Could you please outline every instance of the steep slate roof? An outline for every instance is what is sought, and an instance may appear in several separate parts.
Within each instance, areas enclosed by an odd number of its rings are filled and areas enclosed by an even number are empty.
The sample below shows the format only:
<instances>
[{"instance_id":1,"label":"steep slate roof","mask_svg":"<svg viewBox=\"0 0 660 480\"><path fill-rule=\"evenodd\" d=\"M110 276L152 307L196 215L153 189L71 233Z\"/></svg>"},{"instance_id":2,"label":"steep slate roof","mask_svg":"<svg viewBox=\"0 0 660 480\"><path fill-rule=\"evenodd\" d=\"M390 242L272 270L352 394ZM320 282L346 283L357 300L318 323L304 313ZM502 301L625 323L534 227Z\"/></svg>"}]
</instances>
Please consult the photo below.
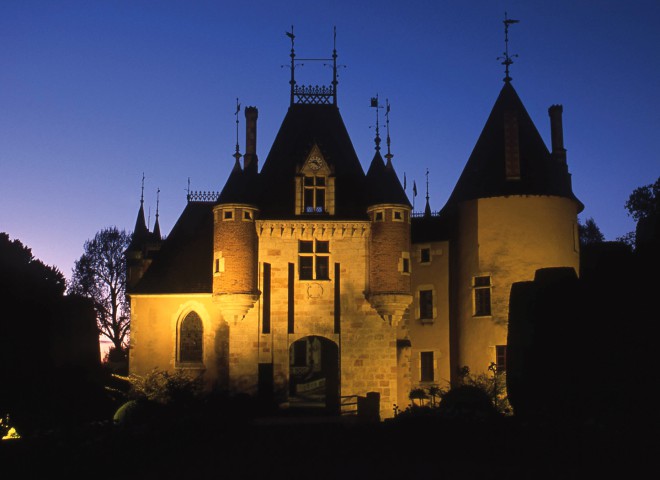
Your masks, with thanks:
<instances>
[{"instance_id":1,"label":"steep slate roof","mask_svg":"<svg viewBox=\"0 0 660 480\"><path fill-rule=\"evenodd\" d=\"M583 204L576 198L572 191L570 175L566 166L552 157L519 97L510 82L505 82L473 151L443 211L451 209L459 202L473 199L514 195L549 195L569 198L577 202L581 212ZM507 180L505 176L505 113L516 113L519 135L520 180Z\"/></svg>"},{"instance_id":2,"label":"steep slate roof","mask_svg":"<svg viewBox=\"0 0 660 480\"><path fill-rule=\"evenodd\" d=\"M258 177L256 173L251 170L243 170L237 160L218 198L216 203L220 204L227 203L233 203L256 204L257 200L258 184Z\"/></svg>"},{"instance_id":3,"label":"steep slate roof","mask_svg":"<svg viewBox=\"0 0 660 480\"><path fill-rule=\"evenodd\" d=\"M317 144L325 160L330 167L336 179L335 202L336 202L334 219L366 219L365 188L365 175L337 106L333 105L303 104L293 104L289 108L261 171L259 175L259 192L258 205L260 209L260 218L306 218L306 215L294 215L295 199L294 177L306 159L313 146ZM309 217L321 218L310 213Z\"/></svg>"},{"instance_id":4,"label":"steep slate roof","mask_svg":"<svg viewBox=\"0 0 660 480\"><path fill-rule=\"evenodd\" d=\"M390 160L385 164L379 151L376 151L366 176L368 188L367 193L367 205L388 204L400 204L412 207Z\"/></svg>"},{"instance_id":5,"label":"steep slate roof","mask_svg":"<svg viewBox=\"0 0 660 480\"><path fill-rule=\"evenodd\" d=\"M141 200L140 206L136 220L136 223L132 235L131 241L127 250L130 251L136 251L141 250L146 242L150 240L151 236L146 225L143 206L143 202Z\"/></svg>"},{"instance_id":6,"label":"steep slate roof","mask_svg":"<svg viewBox=\"0 0 660 480\"><path fill-rule=\"evenodd\" d=\"M150 293L212 293L213 225L213 202L189 202L169 235L163 243L158 256L147 270L143 277L131 293L145 294Z\"/></svg>"}]
</instances>

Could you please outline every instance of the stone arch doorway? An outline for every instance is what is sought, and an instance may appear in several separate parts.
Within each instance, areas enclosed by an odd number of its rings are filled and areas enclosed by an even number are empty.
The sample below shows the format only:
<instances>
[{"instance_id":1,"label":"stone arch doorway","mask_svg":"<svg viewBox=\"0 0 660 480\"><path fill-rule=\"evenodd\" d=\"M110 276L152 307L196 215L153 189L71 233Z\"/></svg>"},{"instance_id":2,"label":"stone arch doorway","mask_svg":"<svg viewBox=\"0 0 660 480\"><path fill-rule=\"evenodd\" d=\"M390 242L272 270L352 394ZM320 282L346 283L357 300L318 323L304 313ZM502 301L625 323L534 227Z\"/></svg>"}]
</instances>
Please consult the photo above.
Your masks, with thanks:
<instances>
[{"instance_id":1,"label":"stone arch doorway","mask_svg":"<svg viewBox=\"0 0 660 480\"><path fill-rule=\"evenodd\" d=\"M297 407L324 410L329 413L339 413L339 354L337 344L326 338L318 336L307 336L293 342L289 348L289 407Z\"/></svg>"}]
</instances>

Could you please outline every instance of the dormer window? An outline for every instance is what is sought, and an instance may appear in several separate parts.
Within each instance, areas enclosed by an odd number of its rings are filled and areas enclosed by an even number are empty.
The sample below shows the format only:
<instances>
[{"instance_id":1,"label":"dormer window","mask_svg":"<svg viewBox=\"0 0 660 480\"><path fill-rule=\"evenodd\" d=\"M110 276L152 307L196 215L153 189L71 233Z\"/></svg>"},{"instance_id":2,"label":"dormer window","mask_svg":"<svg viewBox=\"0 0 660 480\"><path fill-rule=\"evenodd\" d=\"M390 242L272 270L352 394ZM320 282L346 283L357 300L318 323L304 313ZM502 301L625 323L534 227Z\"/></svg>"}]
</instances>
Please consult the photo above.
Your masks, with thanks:
<instances>
[{"instance_id":1,"label":"dormer window","mask_svg":"<svg viewBox=\"0 0 660 480\"><path fill-rule=\"evenodd\" d=\"M295 200L295 211L297 215L335 215L335 179L332 168L328 164L318 145L314 145L301 165L296 173L295 180L296 195Z\"/></svg>"},{"instance_id":2,"label":"dormer window","mask_svg":"<svg viewBox=\"0 0 660 480\"><path fill-rule=\"evenodd\" d=\"M312 213L317 214L326 212L325 201L326 203L326 178L322 176L304 176L304 213Z\"/></svg>"}]
</instances>

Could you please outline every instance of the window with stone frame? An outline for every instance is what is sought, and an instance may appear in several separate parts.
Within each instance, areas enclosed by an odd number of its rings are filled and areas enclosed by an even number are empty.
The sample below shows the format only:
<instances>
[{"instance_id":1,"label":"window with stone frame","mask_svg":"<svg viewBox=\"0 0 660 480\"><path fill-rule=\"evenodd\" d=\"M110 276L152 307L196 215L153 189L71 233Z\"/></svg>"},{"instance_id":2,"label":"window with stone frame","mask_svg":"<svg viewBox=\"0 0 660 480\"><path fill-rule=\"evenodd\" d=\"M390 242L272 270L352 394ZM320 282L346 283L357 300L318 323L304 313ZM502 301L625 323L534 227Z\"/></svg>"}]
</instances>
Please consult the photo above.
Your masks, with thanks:
<instances>
[{"instance_id":1,"label":"window with stone frame","mask_svg":"<svg viewBox=\"0 0 660 480\"><path fill-rule=\"evenodd\" d=\"M329 280L329 256L330 252L329 245L329 241L315 240L299 240L299 280Z\"/></svg>"},{"instance_id":2,"label":"window with stone frame","mask_svg":"<svg viewBox=\"0 0 660 480\"><path fill-rule=\"evenodd\" d=\"M189 312L181 322L179 330L179 362L188 363L201 363L203 360L203 324L201 319L196 312Z\"/></svg>"},{"instance_id":3,"label":"window with stone frame","mask_svg":"<svg viewBox=\"0 0 660 480\"><path fill-rule=\"evenodd\" d=\"M317 214L326 213L326 176L305 176L303 179L303 211L307 214Z\"/></svg>"},{"instance_id":4,"label":"window with stone frame","mask_svg":"<svg viewBox=\"0 0 660 480\"><path fill-rule=\"evenodd\" d=\"M425 351L420 353L420 382L435 382L434 369L434 351Z\"/></svg>"},{"instance_id":5,"label":"window with stone frame","mask_svg":"<svg viewBox=\"0 0 660 480\"><path fill-rule=\"evenodd\" d=\"M495 362L496 372L505 372L506 370L507 345L498 345L495 347L496 353L496 360Z\"/></svg>"},{"instance_id":6,"label":"window with stone frame","mask_svg":"<svg viewBox=\"0 0 660 480\"><path fill-rule=\"evenodd\" d=\"M473 278L474 313L474 316L491 316L491 291L492 285L490 276L478 276Z\"/></svg>"},{"instance_id":7,"label":"window with stone frame","mask_svg":"<svg viewBox=\"0 0 660 480\"><path fill-rule=\"evenodd\" d=\"M420 319L425 320L430 320L434 318L433 311L433 290L419 290L419 305Z\"/></svg>"}]
</instances>

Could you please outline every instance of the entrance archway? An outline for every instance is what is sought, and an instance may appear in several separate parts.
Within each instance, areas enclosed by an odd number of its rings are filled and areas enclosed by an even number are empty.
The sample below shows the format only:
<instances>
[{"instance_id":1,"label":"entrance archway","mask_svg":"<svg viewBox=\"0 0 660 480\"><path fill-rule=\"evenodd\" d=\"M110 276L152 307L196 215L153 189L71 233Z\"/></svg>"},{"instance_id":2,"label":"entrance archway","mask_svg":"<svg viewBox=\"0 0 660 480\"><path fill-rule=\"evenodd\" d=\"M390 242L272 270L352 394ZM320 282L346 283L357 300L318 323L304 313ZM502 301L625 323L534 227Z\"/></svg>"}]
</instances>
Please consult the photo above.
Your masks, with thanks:
<instances>
[{"instance_id":1,"label":"entrance archway","mask_svg":"<svg viewBox=\"0 0 660 480\"><path fill-rule=\"evenodd\" d=\"M289 406L294 407L324 409L330 413L339 413L339 361L338 346L329 339L318 336L306 336L292 343L289 349Z\"/></svg>"}]
</instances>

